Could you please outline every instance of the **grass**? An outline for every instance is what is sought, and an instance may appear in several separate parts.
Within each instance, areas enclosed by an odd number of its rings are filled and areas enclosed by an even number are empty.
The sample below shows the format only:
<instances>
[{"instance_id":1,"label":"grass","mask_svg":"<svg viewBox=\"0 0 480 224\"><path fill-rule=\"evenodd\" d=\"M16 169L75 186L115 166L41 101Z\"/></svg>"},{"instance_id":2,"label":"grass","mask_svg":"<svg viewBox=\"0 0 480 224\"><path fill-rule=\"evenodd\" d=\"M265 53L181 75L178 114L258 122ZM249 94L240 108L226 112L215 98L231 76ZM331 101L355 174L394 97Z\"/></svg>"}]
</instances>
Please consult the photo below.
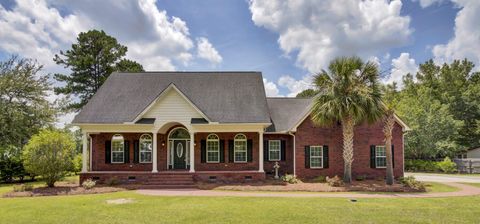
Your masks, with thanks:
<instances>
[{"instance_id":1,"label":"grass","mask_svg":"<svg viewBox=\"0 0 480 224\"><path fill-rule=\"evenodd\" d=\"M428 193L446 192L450 192L459 191L459 188L451 186L436 182L425 182L425 183L427 190Z\"/></svg>"},{"instance_id":2,"label":"grass","mask_svg":"<svg viewBox=\"0 0 480 224\"><path fill-rule=\"evenodd\" d=\"M480 189L480 183L472 183L464 182L466 183L461 183L463 184L470 185L475 187L479 187Z\"/></svg>"},{"instance_id":3,"label":"grass","mask_svg":"<svg viewBox=\"0 0 480 224\"><path fill-rule=\"evenodd\" d=\"M413 174L422 175L433 175L450 176L459 176L464 177L468 176L475 177L480 177L480 173L475 173L471 174L467 173L433 173L415 172L407 172L406 171L405 176L415 175Z\"/></svg>"},{"instance_id":4,"label":"grass","mask_svg":"<svg viewBox=\"0 0 480 224\"><path fill-rule=\"evenodd\" d=\"M139 223L292 223L318 223L321 219L321 223L479 223L480 219L477 212L480 207L480 197L428 198L360 199L355 204L344 198L264 198L216 197L160 197L139 195L131 191L107 194L28 198L0 199L0 220L4 223L126 223L130 224ZM113 205L107 204L106 199L130 198L135 201L131 204Z\"/></svg>"},{"instance_id":5,"label":"grass","mask_svg":"<svg viewBox=\"0 0 480 224\"><path fill-rule=\"evenodd\" d=\"M480 207L480 197L422 198L361 199L354 203L345 198L303 198L219 197L170 197L148 196L136 194L133 190L114 193L91 195L61 196L26 198L0 198L0 223L126 223L130 224L141 223L297 223L361 223L480 223L480 218L477 214ZM124 198L134 199L134 203L117 205L107 204L105 200ZM445 192L453 190L447 185L428 183L431 190L437 192ZM0 185L0 192L10 191L13 185Z\"/></svg>"}]
</instances>

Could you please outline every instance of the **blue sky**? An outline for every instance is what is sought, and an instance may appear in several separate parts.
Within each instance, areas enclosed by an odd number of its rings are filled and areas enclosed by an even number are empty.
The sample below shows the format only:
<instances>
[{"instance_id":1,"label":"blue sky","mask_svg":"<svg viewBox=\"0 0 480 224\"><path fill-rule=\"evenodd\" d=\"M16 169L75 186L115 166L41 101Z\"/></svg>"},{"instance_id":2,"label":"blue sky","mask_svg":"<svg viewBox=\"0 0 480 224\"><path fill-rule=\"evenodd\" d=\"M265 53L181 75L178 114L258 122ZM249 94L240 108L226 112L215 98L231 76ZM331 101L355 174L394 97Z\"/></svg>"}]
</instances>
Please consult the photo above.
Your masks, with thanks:
<instances>
[{"instance_id":1,"label":"blue sky","mask_svg":"<svg viewBox=\"0 0 480 224\"><path fill-rule=\"evenodd\" d=\"M382 0L368 1L352 0L320 1L306 0L302 1L218 0L206 0L200 1L186 0L166 1L142 0L138 1L118 0L96 1L92 0L71 2L60 0L0 0L0 59L12 54L36 59L45 66L46 72L67 72L52 62L51 57L60 50L68 49L78 33L92 29L103 29L129 48L127 57L139 61L148 70L251 70L263 72L268 96L293 96L300 91L309 87L311 75L325 67L332 58L339 56L357 55L367 60L376 60L383 72L382 82L400 82L404 74L417 72L419 64L431 58L440 63L466 57L480 65L480 23L480 1L470 0L416 0L394 1Z\"/></svg>"}]
</instances>

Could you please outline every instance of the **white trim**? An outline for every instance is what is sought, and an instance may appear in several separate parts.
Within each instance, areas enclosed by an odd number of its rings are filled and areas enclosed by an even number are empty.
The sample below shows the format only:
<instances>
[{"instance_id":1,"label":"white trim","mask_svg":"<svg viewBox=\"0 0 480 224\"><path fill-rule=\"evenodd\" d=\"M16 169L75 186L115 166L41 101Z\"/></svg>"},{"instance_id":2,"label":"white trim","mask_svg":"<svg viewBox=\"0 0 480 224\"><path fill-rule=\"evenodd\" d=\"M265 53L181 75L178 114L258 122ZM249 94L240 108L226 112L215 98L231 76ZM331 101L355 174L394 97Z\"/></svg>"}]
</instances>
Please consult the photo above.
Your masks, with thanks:
<instances>
[{"instance_id":1,"label":"white trim","mask_svg":"<svg viewBox=\"0 0 480 224\"><path fill-rule=\"evenodd\" d=\"M282 142L281 140L269 140L268 143L269 143L268 148L268 161L281 161L282 156L281 152L282 154L282 144L281 146ZM271 153L270 155L271 149L271 145L272 145L271 143L273 142L278 142L278 152L279 158L277 159L271 159Z\"/></svg>"},{"instance_id":2,"label":"white trim","mask_svg":"<svg viewBox=\"0 0 480 224\"><path fill-rule=\"evenodd\" d=\"M89 135L91 134L88 134L89 142L89 170L87 171L92 171L93 165L92 166L93 156L92 157L93 150L93 140L91 136Z\"/></svg>"},{"instance_id":3,"label":"white trim","mask_svg":"<svg viewBox=\"0 0 480 224\"><path fill-rule=\"evenodd\" d=\"M313 145L315 146L310 146L309 153L310 153L309 157L310 161L309 160L310 164L310 168L313 169L322 169L324 166L324 160L323 149L323 145ZM321 166L317 167L313 167L312 164L312 148L314 147L319 148L321 153L321 156L315 156L315 158L321 158Z\"/></svg>"},{"instance_id":4,"label":"white trim","mask_svg":"<svg viewBox=\"0 0 480 224\"><path fill-rule=\"evenodd\" d=\"M234 163L247 163L248 161L248 146L247 139L246 135L242 134L243 133L239 133L235 135L234 140ZM245 144L245 161L237 161L236 156L237 150L236 143L238 142L244 142ZM244 137L244 139L240 139L236 140L237 136L241 136L240 135Z\"/></svg>"},{"instance_id":5,"label":"white trim","mask_svg":"<svg viewBox=\"0 0 480 224\"><path fill-rule=\"evenodd\" d=\"M139 114L138 114L132 122L126 122L134 124L139 120L158 102L172 89L173 89L189 103L199 114L203 116L203 118L210 122L210 119L194 104L191 101L188 97L186 97L184 93L178 89L174 83L171 83L168 87L163 90L152 103L151 103Z\"/></svg>"},{"instance_id":6,"label":"white trim","mask_svg":"<svg viewBox=\"0 0 480 224\"><path fill-rule=\"evenodd\" d=\"M191 166L192 166L190 158L191 150L191 146L190 142L193 142L192 135L192 134L187 128L183 127L175 127L167 133L167 162L167 170L174 170L174 160L173 158L176 154L172 151L175 146L175 140L180 140L185 141L185 149L190 151L188 154L186 152L185 159L186 159L185 164L185 170L187 169L187 165L190 165L190 172L193 172ZM187 138L170 138L170 136L176 129L182 129L189 133L189 137ZM169 169L168 165L171 165L171 169ZM188 145L190 146L188 148L187 144ZM171 146L170 142L172 142Z\"/></svg>"},{"instance_id":7,"label":"white trim","mask_svg":"<svg viewBox=\"0 0 480 224\"><path fill-rule=\"evenodd\" d=\"M125 138L120 134L114 134L111 139L111 146L110 150L111 152L110 162L113 164L120 164L125 163ZM113 138L116 136L120 136L122 137L122 141L121 142L123 147L122 148L122 152L121 150L122 156L122 162L115 162L113 161L114 155L113 157L114 151L114 147L113 146L114 142ZM117 153L119 153L119 151L115 151ZM118 141L120 140L115 140Z\"/></svg>"},{"instance_id":8,"label":"white trim","mask_svg":"<svg viewBox=\"0 0 480 224\"><path fill-rule=\"evenodd\" d=\"M375 168L380 169L386 168L387 159L386 152L386 146L384 145L375 145ZM385 151L385 156L377 156L377 148L378 148L382 146ZM377 158L385 158L385 166L378 166L377 163Z\"/></svg>"},{"instance_id":9,"label":"white trim","mask_svg":"<svg viewBox=\"0 0 480 224\"><path fill-rule=\"evenodd\" d=\"M152 163L153 157L153 138L151 134L144 133L146 134L142 134L139 139L139 146L138 162L144 164ZM150 152L151 154L151 160L146 162L142 162L142 145L142 137L145 136L149 136L152 146L152 151L143 151L144 152Z\"/></svg>"},{"instance_id":10,"label":"white trim","mask_svg":"<svg viewBox=\"0 0 480 224\"><path fill-rule=\"evenodd\" d=\"M263 154L264 148L263 131L261 132L259 132L259 165L259 172L264 172L264 162ZM247 143L247 158L248 156L248 141ZM247 160L248 162L248 157Z\"/></svg>"},{"instance_id":11,"label":"white trim","mask_svg":"<svg viewBox=\"0 0 480 224\"><path fill-rule=\"evenodd\" d=\"M289 132L289 136L290 134L293 138L293 174L295 177L296 173L296 138L295 134L294 134L291 132Z\"/></svg>"},{"instance_id":12,"label":"white trim","mask_svg":"<svg viewBox=\"0 0 480 224\"><path fill-rule=\"evenodd\" d=\"M88 133L84 132L82 134L82 168L81 172L84 173L88 171L87 164L88 155L87 154L88 148L87 150L88 144Z\"/></svg>"},{"instance_id":13,"label":"white trim","mask_svg":"<svg viewBox=\"0 0 480 224\"><path fill-rule=\"evenodd\" d=\"M206 163L219 163L220 161L220 141L218 135L212 133L208 135L206 139L206 158ZM215 142L217 143L216 152L217 156L217 160L215 161L209 161L209 157L208 155L209 151L209 147L208 146L209 142ZM217 138L215 139L209 139L210 136L214 136ZM215 151L212 152L215 153Z\"/></svg>"},{"instance_id":14,"label":"white trim","mask_svg":"<svg viewBox=\"0 0 480 224\"><path fill-rule=\"evenodd\" d=\"M153 145L152 168L152 173L158 173L158 144L157 133L158 131L156 130L154 130L151 132L153 136L153 142L152 140Z\"/></svg>"}]
</instances>

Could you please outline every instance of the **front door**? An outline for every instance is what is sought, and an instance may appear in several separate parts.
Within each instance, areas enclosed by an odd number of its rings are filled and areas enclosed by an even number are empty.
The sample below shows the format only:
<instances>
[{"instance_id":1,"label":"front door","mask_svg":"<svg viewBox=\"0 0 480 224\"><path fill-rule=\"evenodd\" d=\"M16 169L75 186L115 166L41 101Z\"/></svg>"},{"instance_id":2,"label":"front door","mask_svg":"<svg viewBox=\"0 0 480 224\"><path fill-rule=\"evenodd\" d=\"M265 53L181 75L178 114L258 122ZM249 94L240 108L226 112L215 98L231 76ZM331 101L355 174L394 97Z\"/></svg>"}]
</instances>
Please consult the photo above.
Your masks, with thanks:
<instances>
[{"instance_id":1,"label":"front door","mask_svg":"<svg viewBox=\"0 0 480 224\"><path fill-rule=\"evenodd\" d=\"M185 169L187 168L186 164L187 144L186 140L174 140L173 145L173 169Z\"/></svg>"}]
</instances>

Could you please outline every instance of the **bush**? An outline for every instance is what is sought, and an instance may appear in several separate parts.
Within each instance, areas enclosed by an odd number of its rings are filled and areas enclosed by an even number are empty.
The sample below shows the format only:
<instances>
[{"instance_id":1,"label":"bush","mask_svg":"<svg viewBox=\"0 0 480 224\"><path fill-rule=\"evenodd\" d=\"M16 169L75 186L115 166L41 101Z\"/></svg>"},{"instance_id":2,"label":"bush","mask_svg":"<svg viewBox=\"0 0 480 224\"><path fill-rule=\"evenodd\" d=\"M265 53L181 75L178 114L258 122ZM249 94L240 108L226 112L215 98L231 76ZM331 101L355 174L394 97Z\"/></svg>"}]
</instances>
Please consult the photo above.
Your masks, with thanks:
<instances>
[{"instance_id":1,"label":"bush","mask_svg":"<svg viewBox=\"0 0 480 224\"><path fill-rule=\"evenodd\" d=\"M425 185L424 183L416 180L414 176L406 176L408 177L403 177L399 178L399 181L403 186L408 187L414 189L418 191L424 191L426 190Z\"/></svg>"},{"instance_id":2,"label":"bush","mask_svg":"<svg viewBox=\"0 0 480 224\"><path fill-rule=\"evenodd\" d=\"M53 130L42 130L38 134L33 136L23 150L23 157L25 169L29 172L37 175L41 175L49 187L53 187L55 182L60 180L66 176L67 172L71 170L73 166L73 159L75 152L75 144L72 136L67 133Z\"/></svg>"},{"instance_id":3,"label":"bush","mask_svg":"<svg viewBox=\"0 0 480 224\"><path fill-rule=\"evenodd\" d=\"M18 185L14 185L13 187L13 191L15 192L19 192L32 191L34 187L33 186L32 184L20 184Z\"/></svg>"},{"instance_id":4,"label":"bush","mask_svg":"<svg viewBox=\"0 0 480 224\"><path fill-rule=\"evenodd\" d=\"M437 164L438 163L434 161L422 160L405 160L405 170L407 171L414 172L418 172L420 171L425 172L435 172L439 171Z\"/></svg>"},{"instance_id":5,"label":"bush","mask_svg":"<svg viewBox=\"0 0 480 224\"><path fill-rule=\"evenodd\" d=\"M3 148L0 148L0 180L6 182L12 182L16 178L23 182L24 177L29 175L25 170L23 165L23 161L21 160L21 156L17 153L18 149L11 147L7 147Z\"/></svg>"},{"instance_id":6,"label":"bush","mask_svg":"<svg viewBox=\"0 0 480 224\"><path fill-rule=\"evenodd\" d=\"M108 179L107 179L105 183L109 186L114 186L119 184L120 183L118 179L116 177L112 177Z\"/></svg>"},{"instance_id":7,"label":"bush","mask_svg":"<svg viewBox=\"0 0 480 224\"><path fill-rule=\"evenodd\" d=\"M282 177L282 181L285 182L292 184L295 184L299 182L299 180L295 177L297 176L291 175L286 175Z\"/></svg>"},{"instance_id":8,"label":"bush","mask_svg":"<svg viewBox=\"0 0 480 224\"><path fill-rule=\"evenodd\" d=\"M78 154L74 157L73 162L73 169L72 171L76 174L78 174L82 169L82 154L80 154L82 153Z\"/></svg>"},{"instance_id":9,"label":"bush","mask_svg":"<svg viewBox=\"0 0 480 224\"><path fill-rule=\"evenodd\" d=\"M96 182L91 179L88 179L86 180L82 183L82 187L88 190L93 188L94 186L95 188Z\"/></svg>"},{"instance_id":10,"label":"bush","mask_svg":"<svg viewBox=\"0 0 480 224\"><path fill-rule=\"evenodd\" d=\"M444 157L446 158L442 161L437 163L438 168L445 173L452 173L457 171L457 167L456 163L452 162L452 160L448 157Z\"/></svg>"},{"instance_id":11,"label":"bush","mask_svg":"<svg viewBox=\"0 0 480 224\"><path fill-rule=\"evenodd\" d=\"M329 186L335 187L339 187L344 185L344 183L342 179L336 175L332 178L326 177L326 182L327 182Z\"/></svg>"},{"instance_id":12,"label":"bush","mask_svg":"<svg viewBox=\"0 0 480 224\"><path fill-rule=\"evenodd\" d=\"M358 181L363 181L367 178L366 177L365 175L359 175L355 177L355 180Z\"/></svg>"},{"instance_id":13,"label":"bush","mask_svg":"<svg viewBox=\"0 0 480 224\"><path fill-rule=\"evenodd\" d=\"M313 182L318 183L325 183L326 181L326 176L323 176L321 175L313 179Z\"/></svg>"}]
</instances>

